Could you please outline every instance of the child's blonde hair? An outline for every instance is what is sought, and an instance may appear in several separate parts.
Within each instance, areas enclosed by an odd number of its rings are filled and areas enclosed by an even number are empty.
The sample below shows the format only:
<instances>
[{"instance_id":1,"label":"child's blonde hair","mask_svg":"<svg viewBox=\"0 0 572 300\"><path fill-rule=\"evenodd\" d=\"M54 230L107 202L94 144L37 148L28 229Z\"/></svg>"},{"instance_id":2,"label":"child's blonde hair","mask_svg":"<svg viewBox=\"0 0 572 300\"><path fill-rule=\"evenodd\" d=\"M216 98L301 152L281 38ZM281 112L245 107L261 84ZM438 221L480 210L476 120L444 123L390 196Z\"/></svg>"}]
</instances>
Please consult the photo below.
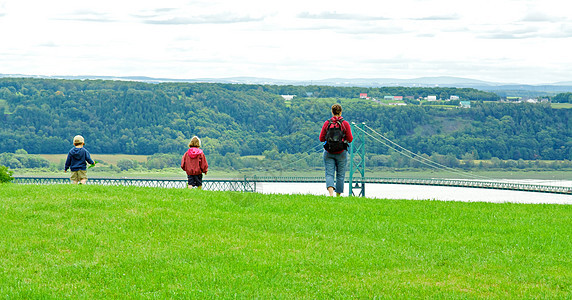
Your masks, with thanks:
<instances>
[{"instance_id":1,"label":"child's blonde hair","mask_svg":"<svg viewBox=\"0 0 572 300\"><path fill-rule=\"evenodd\" d=\"M193 136L189 143L188 147L190 148L191 147L201 147L201 143L200 139L196 136Z\"/></svg>"},{"instance_id":2,"label":"child's blonde hair","mask_svg":"<svg viewBox=\"0 0 572 300\"><path fill-rule=\"evenodd\" d=\"M73 140L74 147L75 146L82 145L86 144L84 142L84 138L80 135L76 135Z\"/></svg>"}]
</instances>

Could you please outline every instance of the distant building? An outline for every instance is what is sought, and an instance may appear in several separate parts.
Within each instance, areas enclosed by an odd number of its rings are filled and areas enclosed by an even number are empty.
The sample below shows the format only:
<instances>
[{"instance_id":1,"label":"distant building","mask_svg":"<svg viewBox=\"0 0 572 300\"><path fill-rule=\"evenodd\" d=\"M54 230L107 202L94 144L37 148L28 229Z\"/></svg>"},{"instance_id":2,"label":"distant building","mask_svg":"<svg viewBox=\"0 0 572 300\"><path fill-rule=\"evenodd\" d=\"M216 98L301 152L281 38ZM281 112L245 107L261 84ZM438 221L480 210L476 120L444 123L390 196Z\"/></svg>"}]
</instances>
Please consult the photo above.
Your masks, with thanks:
<instances>
[{"instance_id":1,"label":"distant building","mask_svg":"<svg viewBox=\"0 0 572 300\"><path fill-rule=\"evenodd\" d=\"M460 101L460 107L463 108L469 108L471 107L470 102L471 101Z\"/></svg>"},{"instance_id":2,"label":"distant building","mask_svg":"<svg viewBox=\"0 0 572 300\"><path fill-rule=\"evenodd\" d=\"M450 98L450 100L459 100L460 99L459 96L453 95L451 95Z\"/></svg>"},{"instance_id":3,"label":"distant building","mask_svg":"<svg viewBox=\"0 0 572 300\"><path fill-rule=\"evenodd\" d=\"M427 95L427 100L430 101L437 101L437 96L435 95L429 95L428 97Z\"/></svg>"},{"instance_id":4,"label":"distant building","mask_svg":"<svg viewBox=\"0 0 572 300\"><path fill-rule=\"evenodd\" d=\"M295 96L296 95L282 95L280 96L284 98L283 99L287 101L291 101Z\"/></svg>"},{"instance_id":5,"label":"distant building","mask_svg":"<svg viewBox=\"0 0 572 300\"><path fill-rule=\"evenodd\" d=\"M394 97L392 96L384 96L384 100L394 100Z\"/></svg>"},{"instance_id":6,"label":"distant building","mask_svg":"<svg viewBox=\"0 0 572 300\"><path fill-rule=\"evenodd\" d=\"M403 101L403 96L395 96L394 95L393 100L399 101Z\"/></svg>"},{"instance_id":7,"label":"distant building","mask_svg":"<svg viewBox=\"0 0 572 300\"><path fill-rule=\"evenodd\" d=\"M366 94L368 93L360 93L359 97L363 99L369 99L368 95Z\"/></svg>"},{"instance_id":8,"label":"distant building","mask_svg":"<svg viewBox=\"0 0 572 300\"><path fill-rule=\"evenodd\" d=\"M406 103L402 102L392 102L394 103L390 103L387 105L399 106L403 106L407 105Z\"/></svg>"}]
</instances>

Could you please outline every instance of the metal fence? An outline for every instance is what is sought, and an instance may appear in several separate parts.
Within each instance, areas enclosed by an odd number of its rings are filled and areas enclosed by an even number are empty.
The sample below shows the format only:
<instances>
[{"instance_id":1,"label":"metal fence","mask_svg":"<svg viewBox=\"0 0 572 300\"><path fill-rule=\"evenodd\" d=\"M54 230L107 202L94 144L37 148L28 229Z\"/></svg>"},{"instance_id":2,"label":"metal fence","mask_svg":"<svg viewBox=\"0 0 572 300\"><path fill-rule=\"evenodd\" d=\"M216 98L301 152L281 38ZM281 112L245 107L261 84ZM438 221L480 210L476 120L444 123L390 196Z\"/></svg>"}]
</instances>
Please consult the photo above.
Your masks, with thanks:
<instances>
[{"instance_id":1,"label":"metal fence","mask_svg":"<svg viewBox=\"0 0 572 300\"><path fill-rule=\"evenodd\" d=\"M91 185L127 186L149 187L170 188L187 188L187 180L161 179L145 179L123 178L89 178L86 184ZM222 179L220 180L214 179L212 180L203 180L203 184L202 188L206 190L229 191L254 192L256 191L256 182L248 181L245 179ZM16 177L12 182L19 184L69 184L71 179L67 178L36 177Z\"/></svg>"}]
</instances>

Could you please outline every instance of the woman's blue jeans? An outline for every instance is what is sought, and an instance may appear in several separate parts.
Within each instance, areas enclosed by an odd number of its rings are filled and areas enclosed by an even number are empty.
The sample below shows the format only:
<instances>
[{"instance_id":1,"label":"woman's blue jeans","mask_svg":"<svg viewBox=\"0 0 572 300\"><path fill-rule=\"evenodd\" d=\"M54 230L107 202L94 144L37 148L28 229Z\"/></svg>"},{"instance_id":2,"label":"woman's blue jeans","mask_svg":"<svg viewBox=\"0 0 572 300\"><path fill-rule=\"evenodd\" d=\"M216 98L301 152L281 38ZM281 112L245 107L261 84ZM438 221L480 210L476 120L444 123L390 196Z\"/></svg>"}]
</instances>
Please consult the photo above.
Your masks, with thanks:
<instances>
[{"instance_id":1,"label":"woman's blue jeans","mask_svg":"<svg viewBox=\"0 0 572 300\"><path fill-rule=\"evenodd\" d=\"M343 193L344 189L344 185L345 177L347 162L347 152L345 149L342 153L336 154L332 154L326 151L324 151L323 155L325 168L326 187L334 187L336 193Z\"/></svg>"}]
</instances>

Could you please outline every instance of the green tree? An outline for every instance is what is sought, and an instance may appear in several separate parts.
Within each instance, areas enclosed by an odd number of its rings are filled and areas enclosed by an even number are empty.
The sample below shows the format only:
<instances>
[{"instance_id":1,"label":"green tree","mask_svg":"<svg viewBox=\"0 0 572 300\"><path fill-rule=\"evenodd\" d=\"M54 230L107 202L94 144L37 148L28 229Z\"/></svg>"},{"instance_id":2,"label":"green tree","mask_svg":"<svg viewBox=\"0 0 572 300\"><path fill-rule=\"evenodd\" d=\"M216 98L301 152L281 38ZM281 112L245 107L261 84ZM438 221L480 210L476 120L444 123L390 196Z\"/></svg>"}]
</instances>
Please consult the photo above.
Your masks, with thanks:
<instances>
[{"instance_id":1,"label":"green tree","mask_svg":"<svg viewBox=\"0 0 572 300\"><path fill-rule=\"evenodd\" d=\"M449 95L446 91L442 91L440 94L439 98L442 100L449 100Z\"/></svg>"},{"instance_id":2,"label":"green tree","mask_svg":"<svg viewBox=\"0 0 572 300\"><path fill-rule=\"evenodd\" d=\"M572 103L572 93L568 92L566 93L562 93L555 95L552 99L553 102L558 103Z\"/></svg>"},{"instance_id":3,"label":"green tree","mask_svg":"<svg viewBox=\"0 0 572 300\"><path fill-rule=\"evenodd\" d=\"M12 177L13 173L13 171L9 170L6 166L0 165L0 183L6 183L11 181L15 178Z\"/></svg>"},{"instance_id":4,"label":"green tree","mask_svg":"<svg viewBox=\"0 0 572 300\"><path fill-rule=\"evenodd\" d=\"M23 149L19 149L15 151L15 154L27 155L29 153L25 150Z\"/></svg>"},{"instance_id":5,"label":"green tree","mask_svg":"<svg viewBox=\"0 0 572 300\"><path fill-rule=\"evenodd\" d=\"M117 162L117 167L119 167L122 171L126 171L135 168L135 164L133 160L127 159L122 159Z\"/></svg>"}]
</instances>

